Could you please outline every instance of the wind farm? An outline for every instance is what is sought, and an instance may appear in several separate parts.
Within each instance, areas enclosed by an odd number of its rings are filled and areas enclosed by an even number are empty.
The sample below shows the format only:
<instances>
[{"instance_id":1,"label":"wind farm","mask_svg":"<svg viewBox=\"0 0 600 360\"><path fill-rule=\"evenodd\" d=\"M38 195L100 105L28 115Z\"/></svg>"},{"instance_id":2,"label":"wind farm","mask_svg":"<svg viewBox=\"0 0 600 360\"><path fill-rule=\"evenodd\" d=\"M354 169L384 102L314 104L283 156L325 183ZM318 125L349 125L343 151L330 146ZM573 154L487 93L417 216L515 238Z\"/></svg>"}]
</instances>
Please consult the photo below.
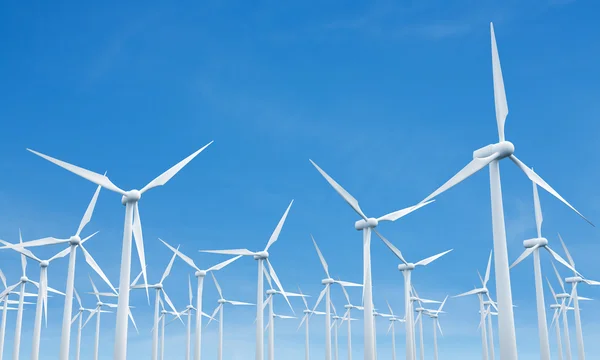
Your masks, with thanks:
<instances>
[{"instance_id":1,"label":"wind farm","mask_svg":"<svg viewBox=\"0 0 600 360\"><path fill-rule=\"evenodd\" d=\"M600 284L597 198L596 185L600 175L581 154L585 150L594 162L598 146L582 132L594 133L596 124L577 113L568 120L569 131L546 109L538 110L553 121L539 123L531 107L559 105L556 93L531 106L523 99L539 89L526 88L528 82L542 81L542 73L556 72L566 87L574 69L533 60L542 55L525 51L531 64L523 67L518 60L523 46L505 20L474 26L473 41L453 45L459 47L474 46L471 66L459 69L482 81L466 80L441 102L453 124L427 117L441 110L430 105L391 112L399 118L391 121L382 109L402 105L405 97L427 94L415 86L414 93L401 91L404 68L387 70L397 92L385 106L363 89L353 103L344 99L357 89L353 82L333 82L369 52L358 53L332 75L324 71L324 87L347 88L334 100L362 115L373 113L372 119L330 122L325 100L314 99L312 105L325 115L309 121L299 109L291 111L300 118L282 116L281 107L231 95L225 102L216 79L235 57L214 51L202 61L218 62L194 84L194 95L211 103L176 111L173 116L194 117L187 127L148 124L142 120L71 123L74 132L89 128L89 139L65 141L63 125L55 132L38 125L0 146L7 153L1 163L6 181L0 183L0 212L6 214L0 228L0 359L63 360L145 359L364 360L497 360L589 360L599 358ZM123 34L77 96L85 97L103 84L103 74L127 63L117 62L140 31L135 27ZM328 22L327 31L344 32L364 26L385 11L380 9L356 22ZM259 108L264 119L251 124L227 122ZM299 34L262 35L266 44L297 41ZM139 117L170 113L152 99ZM236 59L250 67L265 61L253 51ZM293 102L299 92L271 94L280 106ZM147 60L138 69L142 74L163 67L164 61ZM136 25L145 29L169 14L159 11ZM323 43L344 43L338 34L312 49L314 54L332 51ZM59 116L80 116L85 111L76 107L48 117L50 125ZM232 81L241 87L251 76L242 67ZM435 59L450 78L456 76L441 55ZM211 113L224 115L222 123L196 117ZM303 66L295 62L297 85L302 83ZM469 92L472 106L460 99L460 91ZM384 60L370 71L380 71L391 64ZM367 31L371 36L382 36L378 27ZM133 103L137 94L120 94ZM262 91L274 80L265 76ZM370 83L355 73L356 83ZM438 88L427 104L436 102ZM160 99L173 99L163 90ZM368 48L378 51L373 38Z\"/></svg>"}]
</instances>

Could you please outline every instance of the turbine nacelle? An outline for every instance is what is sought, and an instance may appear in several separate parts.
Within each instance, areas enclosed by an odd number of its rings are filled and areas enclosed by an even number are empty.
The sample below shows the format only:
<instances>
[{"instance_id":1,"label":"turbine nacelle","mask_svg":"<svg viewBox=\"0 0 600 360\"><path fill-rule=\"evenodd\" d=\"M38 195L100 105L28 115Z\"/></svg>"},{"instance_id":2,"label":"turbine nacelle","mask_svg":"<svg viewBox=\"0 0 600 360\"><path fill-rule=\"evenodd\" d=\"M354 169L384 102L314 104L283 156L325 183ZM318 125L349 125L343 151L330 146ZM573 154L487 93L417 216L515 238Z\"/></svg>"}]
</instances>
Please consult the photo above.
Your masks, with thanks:
<instances>
[{"instance_id":1,"label":"turbine nacelle","mask_svg":"<svg viewBox=\"0 0 600 360\"><path fill-rule=\"evenodd\" d=\"M47 268L49 266L49 262L48 260L44 260L40 262L40 267L43 268Z\"/></svg>"},{"instance_id":2,"label":"turbine nacelle","mask_svg":"<svg viewBox=\"0 0 600 360\"><path fill-rule=\"evenodd\" d=\"M194 309L193 305L187 305L186 308L188 310L193 310Z\"/></svg>"},{"instance_id":3,"label":"turbine nacelle","mask_svg":"<svg viewBox=\"0 0 600 360\"><path fill-rule=\"evenodd\" d=\"M160 283L153 285L152 287L158 290L162 290L163 289L163 285Z\"/></svg>"},{"instance_id":4,"label":"turbine nacelle","mask_svg":"<svg viewBox=\"0 0 600 360\"><path fill-rule=\"evenodd\" d=\"M121 201L124 206L128 203L134 203L139 201L141 197L141 192L138 190L133 190L126 192L126 194L122 196L122 200Z\"/></svg>"},{"instance_id":5,"label":"turbine nacelle","mask_svg":"<svg viewBox=\"0 0 600 360\"><path fill-rule=\"evenodd\" d=\"M81 242L81 238L77 235L70 237L69 242L70 245L75 246L79 245Z\"/></svg>"},{"instance_id":6,"label":"turbine nacelle","mask_svg":"<svg viewBox=\"0 0 600 360\"><path fill-rule=\"evenodd\" d=\"M162 310L161 313L162 315L166 315L168 312L166 310Z\"/></svg>"},{"instance_id":7,"label":"turbine nacelle","mask_svg":"<svg viewBox=\"0 0 600 360\"><path fill-rule=\"evenodd\" d=\"M313 311L307 309L302 312L305 314L311 314L312 312Z\"/></svg>"},{"instance_id":8,"label":"turbine nacelle","mask_svg":"<svg viewBox=\"0 0 600 360\"><path fill-rule=\"evenodd\" d=\"M560 309L561 307L561 305L559 304L553 304L549 307L552 309Z\"/></svg>"},{"instance_id":9,"label":"turbine nacelle","mask_svg":"<svg viewBox=\"0 0 600 360\"><path fill-rule=\"evenodd\" d=\"M223 304L227 302L225 299L219 299L218 302L219 304Z\"/></svg>"},{"instance_id":10,"label":"turbine nacelle","mask_svg":"<svg viewBox=\"0 0 600 360\"><path fill-rule=\"evenodd\" d=\"M195 272L195 277L205 277L207 273L203 270L200 270Z\"/></svg>"},{"instance_id":11,"label":"turbine nacelle","mask_svg":"<svg viewBox=\"0 0 600 360\"><path fill-rule=\"evenodd\" d=\"M399 264L398 266L398 270L401 271L411 271L415 269L415 264L411 263L407 263L409 264Z\"/></svg>"},{"instance_id":12,"label":"turbine nacelle","mask_svg":"<svg viewBox=\"0 0 600 360\"><path fill-rule=\"evenodd\" d=\"M263 260L268 259L269 255L268 251L259 251L261 252L257 252L254 256L254 259L257 260Z\"/></svg>"},{"instance_id":13,"label":"turbine nacelle","mask_svg":"<svg viewBox=\"0 0 600 360\"><path fill-rule=\"evenodd\" d=\"M523 241L523 246L526 248L531 248L535 246L542 247L547 246L549 241L545 238L541 237L539 238L534 238L526 240Z\"/></svg>"},{"instance_id":14,"label":"turbine nacelle","mask_svg":"<svg viewBox=\"0 0 600 360\"><path fill-rule=\"evenodd\" d=\"M379 221L375 218L369 218L366 220L362 219L358 221L355 222L355 229L359 231L364 229L367 228L373 228L377 227Z\"/></svg>"},{"instance_id":15,"label":"turbine nacelle","mask_svg":"<svg viewBox=\"0 0 600 360\"><path fill-rule=\"evenodd\" d=\"M347 304L343 306L345 307L343 308L348 309L353 309L354 307L353 305Z\"/></svg>"},{"instance_id":16,"label":"turbine nacelle","mask_svg":"<svg viewBox=\"0 0 600 360\"><path fill-rule=\"evenodd\" d=\"M415 308L415 311L418 312L426 312L426 309L422 308L423 307L421 307Z\"/></svg>"},{"instance_id":17,"label":"turbine nacelle","mask_svg":"<svg viewBox=\"0 0 600 360\"><path fill-rule=\"evenodd\" d=\"M104 304L101 302L97 302L97 307L102 307Z\"/></svg>"},{"instance_id":18,"label":"turbine nacelle","mask_svg":"<svg viewBox=\"0 0 600 360\"><path fill-rule=\"evenodd\" d=\"M574 277L570 277L565 279L565 282L570 283L579 283L584 281L582 277L576 276Z\"/></svg>"},{"instance_id":19,"label":"turbine nacelle","mask_svg":"<svg viewBox=\"0 0 600 360\"><path fill-rule=\"evenodd\" d=\"M495 154L496 154L496 160L500 160L509 156L513 155L515 148L513 144L509 141L503 141L495 144L491 144L474 151L473 154L473 158L477 158L481 159L486 158Z\"/></svg>"},{"instance_id":20,"label":"turbine nacelle","mask_svg":"<svg viewBox=\"0 0 600 360\"><path fill-rule=\"evenodd\" d=\"M278 292L272 289L270 289L266 291L266 294L269 295L273 295L277 293Z\"/></svg>"},{"instance_id":21,"label":"turbine nacelle","mask_svg":"<svg viewBox=\"0 0 600 360\"><path fill-rule=\"evenodd\" d=\"M23 276L20 278L20 282L25 283L29 281L28 277L27 276Z\"/></svg>"},{"instance_id":22,"label":"turbine nacelle","mask_svg":"<svg viewBox=\"0 0 600 360\"><path fill-rule=\"evenodd\" d=\"M561 293L556 295L556 299L565 299L570 297L570 294L566 293Z\"/></svg>"},{"instance_id":23,"label":"turbine nacelle","mask_svg":"<svg viewBox=\"0 0 600 360\"><path fill-rule=\"evenodd\" d=\"M323 285L329 285L334 283L335 281L332 279L330 278L326 278L328 279L324 279L321 281Z\"/></svg>"}]
</instances>

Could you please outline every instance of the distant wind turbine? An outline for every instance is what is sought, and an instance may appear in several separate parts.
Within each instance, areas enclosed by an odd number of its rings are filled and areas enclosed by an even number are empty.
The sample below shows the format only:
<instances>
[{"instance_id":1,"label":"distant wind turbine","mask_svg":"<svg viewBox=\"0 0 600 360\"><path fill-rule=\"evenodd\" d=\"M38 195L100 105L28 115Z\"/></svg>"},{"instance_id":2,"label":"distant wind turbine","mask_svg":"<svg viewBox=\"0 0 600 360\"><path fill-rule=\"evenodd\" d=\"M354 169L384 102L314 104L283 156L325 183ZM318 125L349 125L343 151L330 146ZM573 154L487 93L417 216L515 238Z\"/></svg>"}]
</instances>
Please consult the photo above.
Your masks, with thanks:
<instances>
[{"instance_id":1,"label":"distant wind turbine","mask_svg":"<svg viewBox=\"0 0 600 360\"><path fill-rule=\"evenodd\" d=\"M389 302L386 301L389 311L392 316L389 318L390 324L388 328L388 335L391 330L392 336L392 360L396 360L396 346L395 327L395 323L398 322L405 322L405 320L400 318L396 317L389 303Z\"/></svg>"},{"instance_id":2,"label":"distant wind turbine","mask_svg":"<svg viewBox=\"0 0 600 360\"><path fill-rule=\"evenodd\" d=\"M265 247L263 251L253 252L247 249L219 250L206 250L202 252L233 255L252 256L258 262L257 299L256 336L256 347L255 360L264 360L264 324L263 320L264 290L263 285L264 261L269 265L269 249L277 240L281 231L293 202L293 199L288 206L284 214L280 220ZM272 279L277 283L279 288L281 288L278 278L276 276Z\"/></svg>"},{"instance_id":3,"label":"distant wind turbine","mask_svg":"<svg viewBox=\"0 0 600 360\"><path fill-rule=\"evenodd\" d=\"M305 306L305 310L303 311L304 315L299 325L298 330L305 324L305 360L310 360L309 334L309 321L312 314L325 315L325 312L314 311L309 308L306 298L308 295L303 294L299 287L299 293L301 296Z\"/></svg>"},{"instance_id":4,"label":"distant wind turbine","mask_svg":"<svg viewBox=\"0 0 600 360\"><path fill-rule=\"evenodd\" d=\"M109 190L123 195L121 201L125 206L125 218L121 262L118 304L115 334L114 355L112 360L125 360L127 356L127 337L128 319L130 315L129 300L131 261L131 247L132 234L135 239L138 254L143 272L144 284L147 284L145 257L141 222L138 207L138 203L142 195L148 190L164 185L201 152L212 143L212 141L187 157L153 180L140 190L124 191L111 182L108 177L54 158L30 149L27 150L75 174ZM147 293L148 301L150 295Z\"/></svg>"},{"instance_id":5,"label":"distant wind turbine","mask_svg":"<svg viewBox=\"0 0 600 360\"><path fill-rule=\"evenodd\" d=\"M343 319L351 319L351 310L354 309L361 311L365 309L361 306L357 306L352 304L350 300L349 296L344 286L342 285L342 289L348 304L345 305L346 312ZM352 321L348 320L347 329L347 344L348 348L347 350L348 356L348 360L352 360L352 331L351 322Z\"/></svg>"},{"instance_id":6,"label":"distant wind turbine","mask_svg":"<svg viewBox=\"0 0 600 360\"><path fill-rule=\"evenodd\" d=\"M438 360L438 351L437 334L438 330L443 337L443 332L438 319L440 313L444 313L442 310L445 304L448 297L447 296L437 310L432 310L426 309L425 314L431 318L433 322L433 328L434 350L434 360Z\"/></svg>"},{"instance_id":7,"label":"distant wind turbine","mask_svg":"<svg viewBox=\"0 0 600 360\"><path fill-rule=\"evenodd\" d=\"M419 266L426 266L439 258L452 251L452 249L446 251L421 260L415 263L410 263L405 260L400 250L384 237L379 235L386 245L392 252L403 264L398 265L398 270L402 272L404 279L404 293L406 321L406 359L413 359L415 355L414 317L412 307L411 295L412 281L411 279L413 270Z\"/></svg>"},{"instance_id":8,"label":"distant wind turbine","mask_svg":"<svg viewBox=\"0 0 600 360\"><path fill-rule=\"evenodd\" d=\"M205 270L200 269L191 258L184 254L167 243L163 239L158 239L181 259L191 267L196 270L195 275L197 279L196 310L195 336L194 343L194 360L201 360L201 339L202 331L201 320L202 316L210 317L203 312L203 289L204 279L209 272L217 271L222 269L241 257L240 255L219 263Z\"/></svg>"},{"instance_id":9,"label":"distant wind turbine","mask_svg":"<svg viewBox=\"0 0 600 360\"><path fill-rule=\"evenodd\" d=\"M76 315L72 318L71 323L72 325L79 318L78 325L77 334L75 346L75 360L80 360L81 338L81 334L83 327L83 312L89 312L91 313L95 311L95 309L88 309L84 308L80 297L75 289L73 289L79 305L79 308Z\"/></svg>"},{"instance_id":10,"label":"distant wind turbine","mask_svg":"<svg viewBox=\"0 0 600 360\"><path fill-rule=\"evenodd\" d=\"M310 161L313 165L331 186L362 219L355 222L355 229L363 232L363 283L364 323L364 360L374 360L376 357L376 351L374 341L374 325L372 316L373 312L372 284L371 267L371 256L370 252L371 240L371 231L375 231L378 236L382 237L375 229L379 222L384 221L395 221L430 203L425 201L413 206L387 214L378 218L368 218L361 209L357 200L315 163L311 159Z\"/></svg>"}]
</instances>

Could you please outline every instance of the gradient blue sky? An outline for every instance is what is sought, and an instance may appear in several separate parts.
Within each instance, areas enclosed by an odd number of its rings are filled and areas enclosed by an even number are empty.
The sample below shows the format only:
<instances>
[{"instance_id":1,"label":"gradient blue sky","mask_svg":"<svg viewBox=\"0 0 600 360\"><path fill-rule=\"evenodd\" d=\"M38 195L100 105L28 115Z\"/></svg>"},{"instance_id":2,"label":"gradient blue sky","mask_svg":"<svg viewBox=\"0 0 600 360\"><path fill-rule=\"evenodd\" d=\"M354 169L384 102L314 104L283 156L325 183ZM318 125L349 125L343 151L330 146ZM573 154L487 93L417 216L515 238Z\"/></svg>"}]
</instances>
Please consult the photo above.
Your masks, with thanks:
<instances>
[{"instance_id":1,"label":"gradient blue sky","mask_svg":"<svg viewBox=\"0 0 600 360\"><path fill-rule=\"evenodd\" d=\"M312 158L359 200L366 213L376 217L418 202L467 163L473 150L496 141L488 22L495 23L510 112L506 125L507 138L516 144L516 153L591 220L600 224L598 153L599 43L598 4L590 0L483 1L345 2L333 0L301 2L189 1L172 4L150 1L141 5L106 2L98 6L76 2L19 4L7 1L0 6L0 117L2 124L0 147L0 237L14 243L21 227L26 240L47 236L67 237L74 232L96 186L26 152L26 146L108 175L122 188L138 188L211 139L216 142L164 187L150 191L140 203L150 281L158 280L170 257L157 237L165 238L206 268L224 258L196 252L200 249L245 247L261 250L291 198L296 200L271 259L285 288L293 291L298 285L315 300L323 273L308 234L314 234L334 275L349 281L361 281L361 235L352 228L357 217L307 161ZM412 275L420 295L439 299L471 289L478 281L476 270L483 271L492 242L488 177L486 170L438 198L437 202L380 230L413 261L453 247L454 252ZM543 190L544 234L562 255L556 234L561 231L582 273L593 279L597 274L598 232ZM124 209L117 194L102 190L94 218L85 232L102 231L86 245L117 287ZM521 240L535 236L531 184L511 163L501 163L509 254L513 260L523 251ZM439 345L446 359L478 359L480 355L477 298L450 299L441 323L446 333ZM537 346L532 263L529 259L513 271L513 288L520 359L537 359ZM399 314L403 313L401 278L395 257L375 238L372 245L375 306L383 309L387 298ZM254 352L253 310L226 308L226 354L227 359L247 359ZM244 258L218 274L225 294L236 300L255 302L256 263ZM131 296L141 334L130 333L130 354L149 354L151 310L142 291ZM291 360L303 358L303 332L295 332L298 322L281 320L277 326L277 353ZM42 335L43 360L56 358L63 300L51 298L49 328ZM179 309L187 305L187 265L178 260L164 286ZM582 307L588 355L599 354L600 312L593 302ZM167 352L183 358L184 327L172 323L167 331ZM103 316L101 359L111 359L115 315ZM18 256L1 251L0 266L12 284L19 278ZM50 286L63 288L67 259L50 267ZM29 355L34 308L26 310L22 355ZM315 319L312 340L314 357L323 354L322 320ZM76 285L80 292L90 291L87 266L79 256ZM215 325L206 329L204 356L215 355ZM218 296L210 281L205 289L205 311L213 311ZM379 354L389 354L390 343L383 320L379 329ZM84 352L91 355L93 326L84 330ZM357 356L361 356L361 324L356 323L354 345ZM600 290L581 287L581 295L600 299ZM61 249L34 249L40 257L51 256ZM544 255L543 270L559 287ZM332 295L337 308L343 307L341 290ZM341 356L345 357L345 328L340 333ZM8 333L5 357L12 351L12 335ZM30 262L29 275L37 279L38 267ZM398 330L398 347L402 352L404 331ZM360 302L360 290L350 291L355 302ZM431 342L431 326L426 323L426 342ZM276 312L289 313L280 299ZM91 295L84 296L87 307L96 303ZM301 301L295 301L296 314L301 314ZM140 269L134 257L132 276Z\"/></svg>"}]
</instances>

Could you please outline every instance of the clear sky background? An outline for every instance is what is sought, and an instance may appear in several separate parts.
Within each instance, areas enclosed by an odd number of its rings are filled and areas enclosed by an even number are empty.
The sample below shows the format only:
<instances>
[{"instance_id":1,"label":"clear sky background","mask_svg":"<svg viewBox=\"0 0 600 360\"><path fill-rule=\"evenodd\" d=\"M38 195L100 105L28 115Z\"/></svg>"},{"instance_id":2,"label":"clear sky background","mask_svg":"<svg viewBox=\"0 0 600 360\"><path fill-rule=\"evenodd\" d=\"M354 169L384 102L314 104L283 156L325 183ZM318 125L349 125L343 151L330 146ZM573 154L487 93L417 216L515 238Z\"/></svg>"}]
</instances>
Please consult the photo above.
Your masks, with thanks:
<instances>
[{"instance_id":1,"label":"clear sky background","mask_svg":"<svg viewBox=\"0 0 600 360\"><path fill-rule=\"evenodd\" d=\"M509 104L506 135L516 146L516 154L593 222L600 224L598 125L600 90L598 4L591 0L461 1L401 1L347 2L331 1L187 1L174 4L149 1L142 4L106 2L99 6L75 1L0 4L0 237L15 243L20 227L26 240L47 236L68 237L74 233L96 186L25 151L26 146L109 176L122 189L139 188L211 139L216 141L166 186L146 193L140 204L150 282L158 281L171 255L157 237L176 245L204 268L226 258L197 252L201 249L245 247L261 251L290 200L296 199L278 242L271 248L271 260L285 288L294 291L298 285L316 301L324 274L308 234L314 234L334 275L355 283L362 280L361 235L352 228L357 217L309 163L311 157L360 201L367 215L378 216L417 203L471 160L473 150L497 140L492 85L489 22L494 20ZM477 269L483 273L492 243L488 174L484 170L426 207L380 230L413 262L453 247L454 251L412 275L421 296L438 299L470 290L478 284ZM561 232L582 274L598 279L598 232L550 195L540 189L544 220L543 233L562 255L556 232ZM535 236L531 183L511 162L503 161L501 167L509 254L512 261L523 251L522 240ZM124 209L117 194L102 190L88 233L101 230L86 246L117 287ZM478 309L476 297L449 300L441 321L445 336L438 341L443 359L479 359ZM520 360L538 359L532 261L528 258L511 273ZM374 237L372 246L375 307L384 309L386 300L403 316L402 279L395 257ZM248 359L254 356L254 309L229 307L225 314L225 359ZM246 257L217 274L227 298L255 302L256 262ZM129 355L149 358L152 311L142 290L130 298L141 334L130 331ZM295 319L277 323L276 353L287 360L303 359L304 338ZM57 357L63 299L50 298L49 325L43 331L42 360ZM588 357L600 354L600 311L596 301L581 306ZM188 266L178 259L164 286L178 308L186 308ZM184 327L173 322L166 330L167 359L183 358ZM101 359L112 358L114 313L102 316ZM21 276L18 255L0 252L0 266L12 285ZM26 307L21 356L29 357L34 307ZM64 288L67 258L50 266L50 287ZM92 290L87 277L91 271L79 255L75 287L82 293ZM312 356L323 355L323 319L313 319ZM208 359L216 355L216 326L212 323L206 330L203 353ZM391 343L383 320L378 325L379 358L389 357ZM218 304L215 286L206 281L204 310L210 312ZM354 355L362 355L362 321L354 325ZM91 356L94 326L84 328L84 358ZM5 355L11 354L15 313L10 314ZM542 253L544 274L559 288L546 254ZM600 290L582 285L579 294L600 300ZM333 289L333 301L339 310L344 306L341 290ZM41 257L50 257L62 248L33 249ZM404 353L404 330L397 330L398 352ZM431 322L425 323L427 349L431 355ZM282 299L277 299L276 313L291 314ZM37 280L39 266L29 261L28 275ZM340 355L345 358L345 327L340 330ZM94 296L84 295L85 306L94 307ZM350 292L353 302L360 302L360 289ZM301 317L302 302L294 300L295 313ZM134 252L132 276L140 269ZM546 287L547 306L553 302ZM95 284L107 291L96 275ZM495 299L493 276L489 286Z\"/></svg>"}]
</instances>

